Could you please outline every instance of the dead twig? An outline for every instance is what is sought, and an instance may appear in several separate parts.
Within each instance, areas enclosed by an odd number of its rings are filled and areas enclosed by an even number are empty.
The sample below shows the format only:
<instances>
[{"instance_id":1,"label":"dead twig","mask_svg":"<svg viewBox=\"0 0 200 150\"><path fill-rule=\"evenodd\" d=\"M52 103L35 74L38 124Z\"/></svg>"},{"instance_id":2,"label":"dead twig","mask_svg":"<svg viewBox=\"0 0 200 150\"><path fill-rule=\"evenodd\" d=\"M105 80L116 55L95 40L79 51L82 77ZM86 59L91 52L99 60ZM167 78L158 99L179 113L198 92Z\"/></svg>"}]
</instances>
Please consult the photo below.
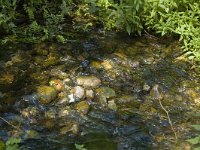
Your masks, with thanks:
<instances>
[{"instance_id":1,"label":"dead twig","mask_svg":"<svg viewBox=\"0 0 200 150\"><path fill-rule=\"evenodd\" d=\"M15 126L2 117L0 117L1 121L2 120L9 125L18 130L21 130L16 126Z\"/></svg>"}]
</instances>

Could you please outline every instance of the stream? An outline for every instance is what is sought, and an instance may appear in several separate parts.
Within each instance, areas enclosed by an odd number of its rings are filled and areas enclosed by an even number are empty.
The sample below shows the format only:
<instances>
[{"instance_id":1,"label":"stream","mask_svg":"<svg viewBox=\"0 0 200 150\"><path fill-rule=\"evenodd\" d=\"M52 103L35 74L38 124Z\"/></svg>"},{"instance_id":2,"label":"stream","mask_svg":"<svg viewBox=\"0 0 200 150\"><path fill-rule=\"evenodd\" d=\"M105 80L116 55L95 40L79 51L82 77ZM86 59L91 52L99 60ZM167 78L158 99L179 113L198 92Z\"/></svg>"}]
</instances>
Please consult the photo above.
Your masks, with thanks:
<instances>
[{"instance_id":1,"label":"stream","mask_svg":"<svg viewBox=\"0 0 200 150\"><path fill-rule=\"evenodd\" d=\"M11 137L21 138L20 149L35 150L74 150L79 149L75 146L81 146L88 150L149 150L153 149L172 150L188 150L192 148L185 140L195 136L197 133L191 128L191 124L199 124L199 118L195 116L200 107L200 80L191 63L188 63L186 58L182 55L181 46L177 40L173 38L165 39L159 39L146 36L140 37L129 37L121 33L117 33L107 32L105 35L100 32L93 32L89 33L75 33L71 40L64 44L45 42L33 45L16 43L7 44L0 48L0 141L4 142Z\"/></svg>"}]
</instances>

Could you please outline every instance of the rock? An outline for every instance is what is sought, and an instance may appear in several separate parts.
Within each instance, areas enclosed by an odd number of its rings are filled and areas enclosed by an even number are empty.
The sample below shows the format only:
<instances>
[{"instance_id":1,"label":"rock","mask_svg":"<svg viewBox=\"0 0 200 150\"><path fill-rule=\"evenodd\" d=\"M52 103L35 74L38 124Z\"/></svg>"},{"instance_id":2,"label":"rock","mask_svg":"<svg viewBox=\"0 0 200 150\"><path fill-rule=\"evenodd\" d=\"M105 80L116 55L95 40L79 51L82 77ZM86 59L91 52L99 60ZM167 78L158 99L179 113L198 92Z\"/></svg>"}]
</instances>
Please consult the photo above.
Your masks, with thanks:
<instances>
[{"instance_id":1,"label":"rock","mask_svg":"<svg viewBox=\"0 0 200 150\"><path fill-rule=\"evenodd\" d=\"M108 100L108 107L111 109L115 111L117 110L117 106L114 100L110 100L109 102Z\"/></svg>"},{"instance_id":2,"label":"rock","mask_svg":"<svg viewBox=\"0 0 200 150\"><path fill-rule=\"evenodd\" d=\"M91 67L97 69L97 70L102 69L102 66L100 62L96 61L92 61L90 65Z\"/></svg>"},{"instance_id":3,"label":"rock","mask_svg":"<svg viewBox=\"0 0 200 150\"><path fill-rule=\"evenodd\" d=\"M73 90L74 92L74 96L80 99L84 98L84 88L83 88L80 86L76 86L76 88L75 86Z\"/></svg>"},{"instance_id":4,"label":"rock","mask_svg":"<svg viewBox=\"0 0 200 150\"><path fill-rule=\"evenodd\" d=\"M74 134L78 134L79 130L79 126L78 123L69 121L65 123L65 126L60 129L60 134L67 134L71 133Z\"/></svg>"},{"instance_id":5,"label":"rock","mask_svg":"<svg viewBox=\"0 0 200 150\"><path fill-rule=\"evenodd\" d=\"M112 62L108 60L104 60L101 64L105 70L109 70L113 68L111 63Z\"/></svg>"},{"instance_id":6,"label":"rock","mask_svg":"<svg viewBox=\"0 0 200 150\"><path fill-rule=\"evenodd\" d=\"M74 94L70 94L69 96L68 94L69 102L70 103L74 103L76 100Z\"/></svg>"},{"instance_id":7,"label":"rock","mask_svg":"<svg viewBox=\"0 0 200 150\"><path fill-rule=\"evenodd\" d=\"M58 93L56 89L52 87L48 86L39 86L37 89L37 93L39 98L39 102L42 104L48 104L57 98L57 95Z\"/></svg>"},{"instance_id":8,"label":"rock","mask_svg":"<svg viewBox=\"0 0 200 150\"><path fill-rule=\"evenodd\" d=\"M63 108L58 112L58 117L64 117L70 114L71 110L72 109L68 106Z\"/></svg>"},{"instance_id":9,"label":"rock","mask_svg":"<svg viewBox=\"0 0 200 150\"><path fill-rule=\"evenodd\" d=\"M49 55L47 59L45 59L42 65L45 67L50 67L48 66L54 65L58 62L58 58L55 56Z\"/></svg>"},{"instance_id":10,"label":"rock","mask_svg":"<svg viewBox=\"0 0 200 150\"><path fill-rule=\"evenodd\" d=\"M107 107L108 105L107 100L105 96L99 95L98 97L98 101L99 105L103 107Z\"/></svg>"},{"instance_id":11,"label":"rock","mask_svg":"<svg viewBox=\"0 0 200 150\"><path fill-rule=\"evenodd\" d=\"M106 98L112 98L116 96L116 94L114 90L112 88L108 87L101 87L99 88L95 91L99 94L97 95L100 95Z\"/></svg>"},{"instance_id":12,"label":"rock","mask_svg":"<svg viewBox=\"0 0 200 150\"><path fill-rule=\"evenodd\" d=\"M97 99L98 97L98 103L103 107L107 107L108 105L108 99L111 98L115 97L116 95L115 91L111 88L107 87L101 87L97 89L96 88L96 92L98 96Z\"/></svg>"},{"instance_id":13,"label":"rock","mask_svg":"<svg viewBox=\"0 0 200 150\"><path fill-rule=\"evenodd\" d=\"M69 103L69 98L67 97L61 97L61 99L56 103L59 105L65 105Z\"/></svg>"},{"instance_id":14,"label":"rock","mask_svg":"<svg viewBox=\"0 0 200 150\"><path fill-rule=\"evenodd\" d=\"M81 76L76 79L78 80L76 80L78 85L81 85L85 87L89 87L94 88L98 87L101 83L101 80L94 76Z\"/></svg>"},{"instance_id":15,"label":"rock","mask_svg":"<svg viewBox=\"0 0 200 150\"><path fill-rule=\"evenodd\" d=\"M48 83L56 89L56 90L60 91L64 91L65 87L64 83L60 80L58 79L54 79L52 80Z\"/></svg>"},{"instance_id":16,"label":"rock","mask_svg":"<svg viewBox=\"0 0 200 150\"><path fill-rule=\"evenodd\" d=\"M83 114L87 114L88 113L90 108L89 104L85 101L82 101L78 103L75 107L78 112Z\"/></svg>"},{"instance_id":17,"label":"rock","mask_svg":"<svg viewBox=\"0 0 200 150\"><path fill-rule=\"evenodd\" d=\"M92 90L86 90L85 95L88 100L92 100L94 97L94 91Z\"/></svg>"}]
</instances>

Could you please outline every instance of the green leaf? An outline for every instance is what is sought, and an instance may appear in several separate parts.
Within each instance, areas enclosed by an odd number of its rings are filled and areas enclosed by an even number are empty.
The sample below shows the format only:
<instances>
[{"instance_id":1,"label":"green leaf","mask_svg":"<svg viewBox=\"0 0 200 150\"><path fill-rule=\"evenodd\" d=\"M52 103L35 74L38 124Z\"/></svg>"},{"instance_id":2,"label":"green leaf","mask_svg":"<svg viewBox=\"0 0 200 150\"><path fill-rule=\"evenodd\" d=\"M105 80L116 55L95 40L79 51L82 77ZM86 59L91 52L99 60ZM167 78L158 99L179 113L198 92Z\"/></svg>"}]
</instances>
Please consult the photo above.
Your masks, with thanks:
<instances>
[{"instance_id":1,"label":"green leaf","mask_svg":"<svg viewBox=\"0 0 200 150\"><path fill-rule=\"evenodd\" d=\"M199 131L200 131L200 125L191 125L193 128Z\"/></svg>"},{"instance_id":2,"label":"green leaf","mask_svg":"<svg viewBox=\"0 0 200 150\"><path fill-rule=\"evenodd\" d=\"M130 36L131 33L131 26L128 24L126 24L126 30Z\"/></svg>"},{"instance_id":3,"label":"green leaf","mask_svg":"<svg viewBox=\"0 0 200 150\"><path fill-rule=\"evenodd\" d=\"M194 148L194 150L200 150L200 147L196 147L198 148Z\"/></svg>"},{"instance_id":4,"label":"green leaf","mask_svg":"<svg viewBox=\"0 0 200 150\"><path fill-rule=\"evenodd\" d=\"M84 148L84 145L75 144L76 149L79 150L86 150L88 149Z\"/></svg>"},{"instance_id":5,"label":"green leaf","mask_svg":"<svg viewBox=\"0 0 200 150\"><path fill-rule=\"evenodd\" d=\"M200 136L198 136L196 137L191 139L185 140L188 142L194 145L200 143Z\"/></svg>"}]
</instances>

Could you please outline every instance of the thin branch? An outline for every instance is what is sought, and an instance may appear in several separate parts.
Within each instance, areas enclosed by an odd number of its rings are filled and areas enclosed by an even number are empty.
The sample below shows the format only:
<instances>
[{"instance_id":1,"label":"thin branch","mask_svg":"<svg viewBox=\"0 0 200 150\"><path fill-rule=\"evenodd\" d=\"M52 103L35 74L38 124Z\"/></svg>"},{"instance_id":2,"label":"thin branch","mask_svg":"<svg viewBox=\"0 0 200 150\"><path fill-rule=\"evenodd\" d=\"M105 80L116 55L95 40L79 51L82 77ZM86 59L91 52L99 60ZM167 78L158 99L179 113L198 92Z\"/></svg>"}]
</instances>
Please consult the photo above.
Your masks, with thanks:
<instances>
[{"instance_id":1,"label":"thin branch","mask_svg":"<svg viewBox=\"0 0 200 150\"><path fill-rule=\"evenodd\" d=\"M165 112L167 116L168 120L169 123L174 134L176 141L178 139L177 136L177 135L173 126L172 122L170 118L169 113L164 107L162 104L161 99L158 99L159 103L161 107Z\"/></svg>"},{"instance_id":2,"label":"thin branch","mask_svg":"<svg viewBox=\"0 0 200 150\"><path fill-rule=\"evenodd\" d=\"M1 121L2 120L9 125L18 130L21 130L16 126L15 126L2 117L0 117Z\"/></svg>"}]
</instances>

